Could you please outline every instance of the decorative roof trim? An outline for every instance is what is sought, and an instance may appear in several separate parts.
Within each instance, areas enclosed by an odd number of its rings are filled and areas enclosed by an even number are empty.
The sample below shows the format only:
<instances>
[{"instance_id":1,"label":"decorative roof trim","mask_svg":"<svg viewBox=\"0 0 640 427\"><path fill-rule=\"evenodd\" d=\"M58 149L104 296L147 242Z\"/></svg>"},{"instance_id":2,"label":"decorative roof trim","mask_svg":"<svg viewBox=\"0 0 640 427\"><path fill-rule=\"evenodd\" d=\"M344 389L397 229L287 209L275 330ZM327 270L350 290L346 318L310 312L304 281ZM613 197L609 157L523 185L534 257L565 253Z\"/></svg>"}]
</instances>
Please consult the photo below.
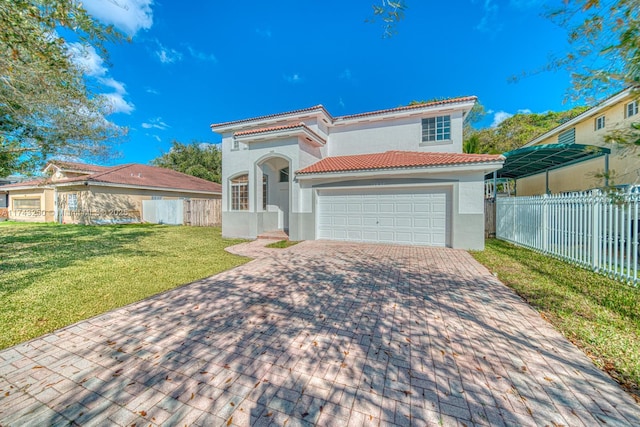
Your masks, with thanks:
<instances>
[{"instance_id":1,"label":"decorative roof trim","mask_svg":"<svg viewBox=\"0 0 640 427\"><path fill-rule=\"evenodd\" d=\"M267 128L254 129L237 132L233 135L236 140L242 140L246 141L254 139L258 136L268 137L269 136L287 136L291 134L303 134L304 136L309 142L314 143L319 146L326 144L326 139L319 135L305 124L301 122L300 123L288 125L271 127Z\"/></svg>"}]
</instances>

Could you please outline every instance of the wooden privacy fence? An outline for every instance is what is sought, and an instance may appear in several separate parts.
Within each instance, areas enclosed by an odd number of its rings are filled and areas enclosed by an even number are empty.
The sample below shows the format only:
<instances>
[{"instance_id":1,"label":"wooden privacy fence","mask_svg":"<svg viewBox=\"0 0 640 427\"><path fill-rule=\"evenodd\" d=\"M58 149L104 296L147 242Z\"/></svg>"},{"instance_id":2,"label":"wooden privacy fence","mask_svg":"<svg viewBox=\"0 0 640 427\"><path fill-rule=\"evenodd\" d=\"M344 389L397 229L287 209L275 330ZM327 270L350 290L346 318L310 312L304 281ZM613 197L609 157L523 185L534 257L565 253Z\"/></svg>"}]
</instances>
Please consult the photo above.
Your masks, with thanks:
<instances>
[{"instance_id":1,"label":"wooden privacy fence","mask_svg":"<svg viewBox=\"0 0 640 427\"><path fill-rule=\"evenodd\" d=\"M495 198L486 198L484 208L485 216L485 238L494 238L496 235L496 203Z\"/></svg>"},{"instance_id":2,"label":"wooden privacy fence","mask_svg":"<svg viewBox=\"0 0 640 427\"><path fill-rule=\"evenodd\" d=\"M175 225L206 226L220 226L222 221L221 204L221 199L174 200L145 200L142 202L143 212L143 221L151 223Z\"/></svg>"},{"instance_id":3,"label":"wooden privacy fence","mask_svg":"<svg viewBox=\"0 0 640 427\"><path fill-rule=\"evenodd\" d=\"M526 197L498 198L496 208L496 237L591 269L624 282L628 282L637 286L640 282L638 275L640 251L640 192L628 193L604 193L596 191L594 192Z\"/></svg>"},{"instance_id":4,"label":"wooden privacy fence","mask_svg":"<svg viewBox=\"0 0 640 427\"><path fill-rule=\"evenodd\" d=\"M184 200L184 211L183 220L185 225L196 226L220 226L222 222L222 212L221 199L201 199L197 200Z\"/></svg>"}]
</instances>

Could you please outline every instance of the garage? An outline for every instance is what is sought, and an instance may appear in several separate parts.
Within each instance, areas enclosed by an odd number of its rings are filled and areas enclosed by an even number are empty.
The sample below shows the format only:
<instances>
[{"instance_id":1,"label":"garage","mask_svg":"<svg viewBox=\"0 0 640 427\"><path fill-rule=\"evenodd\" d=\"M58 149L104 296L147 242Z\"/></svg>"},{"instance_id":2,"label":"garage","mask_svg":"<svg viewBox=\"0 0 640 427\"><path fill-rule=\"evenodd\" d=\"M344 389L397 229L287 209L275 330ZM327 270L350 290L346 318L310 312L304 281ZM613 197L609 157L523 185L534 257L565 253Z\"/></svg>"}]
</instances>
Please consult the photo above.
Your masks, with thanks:
<instances>
[{"instance_id":1,"label":"garage","mask_svg":"<svg viewBox=\"0 0 640 427\"><path fill-rule=\"evenodd\" d=\"M318 190L317 238L322 239L361 242L389 243L432 246L450 246L450 190L446 188L411 188L407 189L336 189Z\"/></svg>"}]
</instances>

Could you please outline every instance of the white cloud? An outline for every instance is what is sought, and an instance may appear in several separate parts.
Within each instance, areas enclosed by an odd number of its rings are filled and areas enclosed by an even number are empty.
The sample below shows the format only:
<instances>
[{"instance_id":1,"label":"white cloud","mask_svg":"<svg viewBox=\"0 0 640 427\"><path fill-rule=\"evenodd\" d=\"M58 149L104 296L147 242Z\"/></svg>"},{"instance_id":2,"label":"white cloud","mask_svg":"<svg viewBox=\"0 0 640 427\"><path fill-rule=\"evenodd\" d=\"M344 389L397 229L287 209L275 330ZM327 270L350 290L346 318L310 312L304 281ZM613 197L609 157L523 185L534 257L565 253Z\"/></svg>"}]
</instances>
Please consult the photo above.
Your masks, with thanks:
<instances>
[{"instance_id":1,"label":"white cloud","mask_svg":"<svg viewBox=\"0 0 640 427\"><path fill-rule=\"evenodd\" d=\"M157 118L152 118L147 122L142 123L142 127L146 129L150 129L152 128L161 130L165 130L169 128L170 126L163 121L161 117L155 117Z\"/></svg>"},{"instance_id":2,"label":"white cloud","mask_svg":"<svg viewBox=\"0 0 640 427\"><path fill-rule=\"evenodd\" d=\"M527 9L538 8L544 4L546 0L510 0L509 3L512 6L519 9Z\"/></svg>"},{"instance_id":3,"label":"white cloud","mask_svg":"<svg viewBox=\"0 0 640 427\"><path fill-rule=\"evenodd\" d=\"M183 54L174 49L168 48L164 46L158 41L156 41L158 48L155 53L158 58L162 63L167 64L173 63L182 60Z\"/></svg>"},{"instance_id":4,"label":"white cloud","mask_svg":"<svg viewBox=\"0 0 640 427\"><path fill-rule=\"evenodd\" d=\"M214 54L209 54L202 52L199 51L188 45L187 44L187 48L191 56L201 61L204 61L217 62L217 59Z\"/></svg>"},{"instance_id":5,"label":"white cloud","mask_svg":"<svg viewBox=\"0 0 640 427\"><path fill-rule=\"evenodd\" d=\"M353 79L352 73L350 69L346 68L339 76L340 79L351 80Z\"/></svg>"},{"instance_id":6,"label":"white cloud","mask_svg":"<svg viewBox=\"0 0 640 427\"><path fill-rule=\"evenodd\" d=\"M69 43L68 50L72 60L87 78L93 79L102 85L113 90L111 93L105 93L98 95L105 99L107 110L104 114L117 113L121 113L130 114L135 108L133 104L123 98L127 93L124 84L108 76L108 70L100 56L92 46L79 43Z\"/></svg>"},{"instance_id":7,"label":"white cloud","mask_svg":"<svg viewBox=\"0 0 640 427\"><path fill-rule=\"evenodd\" d=\"M108 109L107 113L119 113L130 114L135 108L133 104L125 100L124 96L126 93L121 93L113 92L100 95L105 99Z\"/></svg>"},{"instance_id":8,"label":"white cloud","mask_svg":"<svg viewBox=\"0 0 640 427\"><path fill-rule=\"evenodd\" d=\"M145 135L153 138L158 142L162 142L162 138L161 140L160 136L153 134L146 133Z\"/></svg>"},{"instance_id":9,"label":"white cloud","mask_svg":"<svg viewBox=\"0 0 640 427\"><path fill-rule=\"evenodd\" d=\"M344 108L345 106L345 104L342 97L340 97L338 102L340 106Z\"/></svg>"},{"instance_id":10,"label":"white cloud","mask_svg":"<svg viewBox=\"0 0 640 427\"><path fill-rule=\"evenodd\" d=\"M483 9L484 13L480 21L476 27L476 29L482 32L490 32L499 31L502 27L499 25L495 25L498 17L499 7L493 0L483 0Z\"/></svg>"},{"instance_id":11,"label":"white cloud","mask_svg":"<svg viewBox=\"0 0 640 427\"><path fill-rule=\"evenodd\" d=\"M145 87L145 92L151 94L158 95L161 93L158 90L148 87L146 89Z\"/></svg>"},{"instance_id":12,"label":"white cloud","mask_svg":"<svg viewBox=\"0 0 640 427\"><path fill-rule=\"evenodd\" d=\"M517 114L532 114L532 111L529 109L519 109L518 111L517 109Z\"/></svg>"},{"instance_id":13,"label":"white cloud","mask_svg":"<svg viewBox=\"0 0 640 427\"><path fill-rule=\"evenodd\" d=\"M498 111L494 113L493 123L492 121L491 127L497 127L500 123L509 118L513 116L513 114L505 112L506 111Z\"/></svg>"},{"instance_id":14,"label":"white cloud","mask_svg":"<svg viewBox=\"0 0 640 427\"><path fill-rule=\"evenodd\" d=\"M130 36L135 35L140 29L149 29L153 24L153 13L151 7L153 4L153 0L83 0L83 7L92 15L107 24L112 24Z\"/></svg>"},{"instance_id":15,"label":"white cloud","mask_svg":"<svg viewBox=\"0 0 640 427\"><path fill-rule=\"evenodd\" d=\"M262 29L264 28L257 28L255 31L258 36L265 38L270 38L272 37L272 33L270 29L268 28Z\"/></svg>"},{"instance_id":16,"label":"white cloud","mask_svg":"<svg viewBox=\"0 0 640 427\"><path fill-rule=\"evenodd\" d=\"M102 57L98 54L93 46L81 44L83 43L73 42L75 43L69 43L67 48L74 64L86 75L94 77L102 76L107 73L107 68L104 64Z\"/></svg>"},{"instance_id":17,"label":"white cloud","mask_svg":"<svg viewBox=\"0 0 640 427\"><path fill-rule=\"evenodd\" d=\"M304 80L303 79L299 74L295 73L292 75L283 75L283 77L287 82L295 84L296 83L300 83Z\"/></svg>"}]
</instances>

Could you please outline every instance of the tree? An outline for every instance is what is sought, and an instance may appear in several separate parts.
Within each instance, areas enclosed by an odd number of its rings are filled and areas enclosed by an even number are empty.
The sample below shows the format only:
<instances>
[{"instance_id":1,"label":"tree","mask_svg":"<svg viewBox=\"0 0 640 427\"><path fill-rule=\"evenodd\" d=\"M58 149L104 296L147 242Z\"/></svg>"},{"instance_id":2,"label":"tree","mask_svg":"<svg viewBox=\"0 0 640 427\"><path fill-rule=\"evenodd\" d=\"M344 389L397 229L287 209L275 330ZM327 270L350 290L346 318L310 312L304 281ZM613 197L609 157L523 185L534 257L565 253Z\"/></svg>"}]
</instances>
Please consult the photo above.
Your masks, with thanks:
<instances>
[{"instance_id":1,"label":"tree","mask_svg":"<svg viewBox=\"0 0 640 427\"><path fill-rule=\"evenodd\" d=\"M153 165L170 169L214 182L221 183L221 171L222 157L220 148L216 145L195 141L189 144L184 144L176 140L174 140L169 151L156 158L151 161Z\"/></svg>"},{"instance_id":2,"label":"tree","mask_svg":"<svg viewBox=\"0 0 640 427\"><path fill-rule=\"evenodd\" d=\"M550 112L539 114L517 114L506 119L496 126L470 132L464 142L464 151L470 153L484 153L499 154L519 148L536 137L575 117L588 109L588 107L576 107L570 110L562 112Z\"/></svg>"},{"instance_id":3,"label":"tree","mask_svg":"<svg viewBox=\"0 0 640 427\"><path fill-rule=\"evenodd\" d=\"M372 5L374 14L372 18L368 19L367 22L375 22L379 19L381 19L383 23L383 38L388 38L393 36L396 32L395 30L396 24L404 18L404 12L407 8L405 2L401 0L397 1L381 0L381 3Z\"/></svg>"},{"instance_id":4,"label":"tree","mask_svg":"<svg viewBox=\"0 0 640 427\"><path fill-rule=\"evenodd\" d=\"M91 17L76 0L0 0L0 176L28 171L40 165L53 156L84 157L97 157L108 153L112 139L122 135L124 130L105 120L104 114L108 112L102 99L92 95L85 82L82 72L74 62L63 34L86 45L92 46L107 60L105 43L120 40L123 36L111 26L104 26Z\"/></svg>"},{"instance_id":5,"label":"tree","mask_svg":"<svg viewBox=\"0 0 640 427\"><path fill-rule=\"evenodd\" d=\"M572 73L573 85L576 95L583 98L590 97L597 98L600 92L608 92L628 87L640 88L640 0L616 0L604 2L599 0L564 0L562 8L549 12L547 16L568 30L569 52L550 65L554 67L564 67Z\"/></svg>"}]
</instances>

